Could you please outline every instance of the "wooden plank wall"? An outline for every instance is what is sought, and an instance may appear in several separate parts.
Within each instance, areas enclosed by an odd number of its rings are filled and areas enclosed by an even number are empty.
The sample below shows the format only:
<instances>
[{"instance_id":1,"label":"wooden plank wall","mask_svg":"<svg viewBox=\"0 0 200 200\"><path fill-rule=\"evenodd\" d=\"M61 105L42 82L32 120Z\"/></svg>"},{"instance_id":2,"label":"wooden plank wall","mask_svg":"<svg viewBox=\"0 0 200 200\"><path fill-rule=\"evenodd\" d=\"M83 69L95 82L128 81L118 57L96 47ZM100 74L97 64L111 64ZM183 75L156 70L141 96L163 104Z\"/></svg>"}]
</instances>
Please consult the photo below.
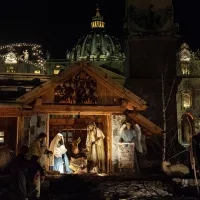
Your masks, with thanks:
<instances>
[{"instance_id":1,"label":"wooden plank wall","mask_svg":"<svg viewBox=\"0 0 200 200\"><path fill-rule=\"evenodd\" d=\"M113 91L109 89L104 85L99 82L97 82L97 89L98 95L97 104L100 105L120 105L120 97L113 92ZM54 85L52 84L51 88L46 92L42 95L42 103L46 104L46 103L50 104L54 104Z\"/></svg>"},{"instance_id":2,"label":"wooden plank wall","mask_svg":"<svg viewBox=\"0 0 200 200\"><path fill-rule=\"evenodd\" d=\"M97 104L102 105L100 104L105 105L120 105L120 97L115 94L115 93L99 82L97 84L98 97Z\"/></svg>"},{"instance_id":3,"label":"wooden plank wall","mask_svg":"<svg viewBox=\"0 0 200 200\"><path fill-rule=\"evenodd\" d=\"M54 90L53 85L42 97L42 103L49 103L53 104L54 102Z\"/></svg>"}]
</instances>

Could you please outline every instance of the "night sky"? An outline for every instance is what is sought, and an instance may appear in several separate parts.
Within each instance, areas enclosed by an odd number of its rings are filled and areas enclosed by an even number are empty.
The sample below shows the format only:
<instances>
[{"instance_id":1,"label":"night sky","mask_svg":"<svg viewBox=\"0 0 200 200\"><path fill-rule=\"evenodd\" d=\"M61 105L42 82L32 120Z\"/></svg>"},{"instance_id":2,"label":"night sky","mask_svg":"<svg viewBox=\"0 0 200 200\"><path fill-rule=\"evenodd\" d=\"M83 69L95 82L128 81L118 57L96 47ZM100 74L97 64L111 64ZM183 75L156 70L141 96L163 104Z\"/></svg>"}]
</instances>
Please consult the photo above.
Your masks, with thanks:
<instances>
[{"instance_id":1,"label":"night sky","mask_svg":"<svg viewBox=\"0 0 200 200\"><path fill-rule=\"evenodd\" d=\"M26 2L22 0L18 1L11 0L6 3L1 3L0 20L1 24L0 35L0 43L5 44L15 42L26 42L39 43L48 48L54 58L64 58L66 49L71 49L72 47L80 37L87 33L90 27L91 18L95 15L96 1L94 0L67 0L63 1L59 0L53 1L55 3L51 3L45 0L37 1L30 0ZM188 42L192 49L195 50L199 47L200 49L200 12L198 0L174 0L175 21L180 24L180 32L183 37L182 40ZM120 39L123 40L123 29L124 7L124 0L99 0L100 4L100 12L104 17L106 24L107 30Z\"/></svg>"}]
</instances>

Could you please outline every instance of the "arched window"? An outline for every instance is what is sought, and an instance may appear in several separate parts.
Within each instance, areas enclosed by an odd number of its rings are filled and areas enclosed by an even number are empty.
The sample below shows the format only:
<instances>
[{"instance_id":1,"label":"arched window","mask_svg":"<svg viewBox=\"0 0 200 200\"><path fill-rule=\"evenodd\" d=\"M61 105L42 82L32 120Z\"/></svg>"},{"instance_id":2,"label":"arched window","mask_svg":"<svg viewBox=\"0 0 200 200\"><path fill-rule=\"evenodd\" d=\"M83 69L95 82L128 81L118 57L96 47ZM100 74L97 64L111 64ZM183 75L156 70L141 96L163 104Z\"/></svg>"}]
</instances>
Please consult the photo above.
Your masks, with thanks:
<instances>
[{"instance_id":1,"label":"arched window","mask_svg":"<svg viewBox=\"0 0 200 200\"><path fill-rule=\"evenodd\" d=\"M179 140L180 144L184 146L184 147L188 147L191 143L191 138L193 134L194 124L193 126L194 121L193 120L193 116L191 114L187 113L183 115L181 119L181 125L179 133Z\"/></svg>"},{"instance_id":2,"label":"arched window","mask_svg":"<svg viewBox=\"0 0 200 200\"><path fill-rule=\"evenodd\" d=\"M187 109L191 107L192 105L192 95L190 91L184 91L182 94L182 107L185 109Z\"/></svg>"}]
</instances>

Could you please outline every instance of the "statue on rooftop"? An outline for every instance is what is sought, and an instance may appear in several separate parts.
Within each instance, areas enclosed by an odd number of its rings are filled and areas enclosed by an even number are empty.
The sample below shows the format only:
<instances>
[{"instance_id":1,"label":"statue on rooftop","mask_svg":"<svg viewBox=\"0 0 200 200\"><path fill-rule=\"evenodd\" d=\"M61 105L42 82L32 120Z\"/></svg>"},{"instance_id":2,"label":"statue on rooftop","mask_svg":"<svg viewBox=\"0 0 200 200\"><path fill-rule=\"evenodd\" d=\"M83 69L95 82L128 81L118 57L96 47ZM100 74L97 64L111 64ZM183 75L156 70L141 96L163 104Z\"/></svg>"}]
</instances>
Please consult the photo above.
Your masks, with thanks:
<instances>
[{"instance_id":1,"label":"statue on rooftop","mask_svg":"<svg viewBox=\"0 0 200 200\"><path fill-rule=\"evenodd\" d=\"M29 58L29 53L27 50L23 51L24 59L24 60L28 60Z\"/></svg>"}]
</instances>

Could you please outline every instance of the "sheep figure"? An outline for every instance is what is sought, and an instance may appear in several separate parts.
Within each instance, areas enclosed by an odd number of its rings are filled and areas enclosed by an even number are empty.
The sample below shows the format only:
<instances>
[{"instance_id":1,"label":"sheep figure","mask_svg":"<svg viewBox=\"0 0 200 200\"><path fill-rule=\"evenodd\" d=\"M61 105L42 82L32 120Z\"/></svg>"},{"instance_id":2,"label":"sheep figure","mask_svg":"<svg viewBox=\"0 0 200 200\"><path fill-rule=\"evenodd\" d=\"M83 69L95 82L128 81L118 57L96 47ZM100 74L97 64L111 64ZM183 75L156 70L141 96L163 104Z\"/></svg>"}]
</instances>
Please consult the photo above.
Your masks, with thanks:
<instances>
[{"instance_id":1,"label":"sheep figure","mask_svg":"<svg viewBox=\"0 0 200 200\"><path fill-rule=\"evenodd\" d=\"M190 174L189 168L186 165L182 164L177 164L173 165L168 161L163 161L162 164L162 168L165 173L169 176L186 176Z\"/></svg>"}]
</instances>

